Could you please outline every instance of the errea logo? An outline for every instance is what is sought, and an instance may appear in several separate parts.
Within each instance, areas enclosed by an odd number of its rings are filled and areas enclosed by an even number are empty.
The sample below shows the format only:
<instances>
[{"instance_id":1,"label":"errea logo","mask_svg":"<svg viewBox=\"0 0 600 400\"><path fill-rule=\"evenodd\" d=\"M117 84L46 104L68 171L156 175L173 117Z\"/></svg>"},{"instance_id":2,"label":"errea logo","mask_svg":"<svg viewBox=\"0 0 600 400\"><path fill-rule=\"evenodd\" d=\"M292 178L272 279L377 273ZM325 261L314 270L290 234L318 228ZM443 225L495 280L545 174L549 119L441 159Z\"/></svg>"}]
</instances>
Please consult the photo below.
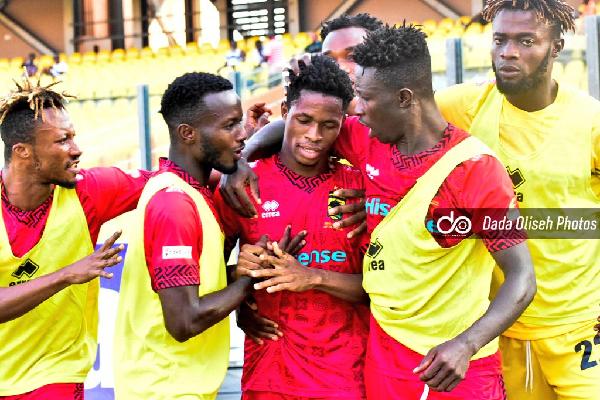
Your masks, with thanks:
<instances>
[{"instance_id":1,"label":"errea logo","mask_svg":"<svg viewBox=\"0 0 600 400\"><path fill-rule=\"evenodd\" d=\"M366 166L366 172L369 178L373 181L374 177L379 176L380 172L379 169L376 168L367 163Z\"/></svg>"},{"instance_id":2,"label":"errea logo","mask_svg":"<svg viewBox=\"0 0 600 400\"><path fill-rule=\"evenodd\" d=\"M274 200L270 200L263 203L262 207L264 211L261 215L262 218L266 218L279 217L281 212L277 211L277 210L279 206L278 202Z\"/></svg>"}]
</instances>

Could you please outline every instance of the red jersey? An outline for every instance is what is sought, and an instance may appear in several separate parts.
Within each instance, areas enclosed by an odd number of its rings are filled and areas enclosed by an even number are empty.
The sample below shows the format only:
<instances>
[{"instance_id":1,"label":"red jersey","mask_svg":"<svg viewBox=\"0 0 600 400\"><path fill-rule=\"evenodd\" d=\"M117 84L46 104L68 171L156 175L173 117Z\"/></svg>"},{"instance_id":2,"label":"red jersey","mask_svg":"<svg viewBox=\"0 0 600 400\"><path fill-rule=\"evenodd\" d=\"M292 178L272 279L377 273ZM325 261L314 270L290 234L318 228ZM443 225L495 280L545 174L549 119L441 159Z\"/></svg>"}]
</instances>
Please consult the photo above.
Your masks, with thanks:
<instances>
[{"instance_id":1,"label":"red jersey","mask_svg":"<svg viewBox=\"0 0 600 400\"><path fill-rule=\"evenodd\" d=\"M261 346L246 338L242 387L243 391L256 391L273 392L304 397L323 397L364 398L363 368L368 330L368 306L361 304L353 304L318 290L311 290L300 293L284 291L270 294L262 290L254 293L261 315L277 322L284 335L277 341L266 340ZM357 171L338 164L333 171L311 177L300 176L283 165L277 155L257 162L252 169L258 175L262 204L257 206L258 218L242 218L226 205L217 190L215 197L217 209L221 217L226 236L238 235L241 243L256 243L262 234L268 234L272 240L278 240L288 224L292 226L292 235L306 229L306 245L296 257L305 266L345 273L357 274L362 272L362 248L368 241L364 235L349 239L345 238L350 229L337 230L332 228L333 219L327 215L329 203L336 200L329 194L339 188L363 188L361 174Z\"/></svg>"},{"instance_id":2,"label":"red jersey","mask_svg":"<svg viewBox=\"0 0 600 400\"><path fill-rule=\"evenodd\" d=\"M203 241L201 220L196 205L190 196L178 189L166 188L156 193L145 207L144 242L145 253L153 290L156 291L172 287L196 285L200 285L200 267L198 263L201 254ZM159 173L171 171L201 193L215 216L219 220L213 206L213 194L207 186L202 186L199 182L180 167L166 158L160 158ZM176 253L183 256L174 259L172 249L177 249ZM163 251L165 247L169 248L168 255Z\"/></svg>"},{"instance_id":3,"label":"red jersey","mask_svg":"<svg viewBox=\"0 0 600 400\"><path fill-rule=\"evenodd\" d=\"M369 128L361 124L358 117L348 117L345 122L334 146L336 152L362 171L365 177L367 222L368 231L372 232L375 227L409 191L420 177L450 149L470 135L449 123L440 141L431 148L412 155L403 155L394 144L384 144L369 136ZM501 163L493 157L485 155L460 163L446 179L431 202L424 225L453 210L456 218L463 215L474 221L483 220L484 214L491 209L507 209L515 197L510 179ZM489 251L493 252L508 248L522 242L523 238L507 239L498 239L493 237L494 232L481 230L474 232L480 235ZM459 243L464 237L443 235L432 232L432 235L442 247L451 247Z\"/></svg>"},{"instance_id":4,"label":"red jersey","mask_svg":"<svg viewBox=\"0 0 600 400\"><path fill-rule=\"evenodd\" d=\"M132 173L127 173L117 168L93 168L81 171L77 178L75 189L86 217L92 242L96 243L102 223L135 208L145 184L151 175L150 172L139 170ZM10 204L4 185L2 185L1 197L2 201L2 213L12 251L15 257L21 257L34 247L40 240L46 224L53 199L53 194L34 210L22 210Z\"/></svg>"}]
</instances>

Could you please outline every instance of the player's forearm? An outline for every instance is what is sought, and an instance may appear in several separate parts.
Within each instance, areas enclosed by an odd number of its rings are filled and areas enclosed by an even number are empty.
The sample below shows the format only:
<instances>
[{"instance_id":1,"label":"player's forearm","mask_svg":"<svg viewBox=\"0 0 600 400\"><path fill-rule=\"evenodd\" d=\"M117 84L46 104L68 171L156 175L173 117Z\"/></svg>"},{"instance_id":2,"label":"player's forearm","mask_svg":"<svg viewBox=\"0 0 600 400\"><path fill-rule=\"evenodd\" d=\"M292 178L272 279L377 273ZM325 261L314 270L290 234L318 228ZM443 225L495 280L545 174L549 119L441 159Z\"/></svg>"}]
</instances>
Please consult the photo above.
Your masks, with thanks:
<instances>
[{"instance_id":1,"label":"player's forearm","mask_svg":"<svg viewBox=\"0 0 600 400\"><path fill-rule=\"evenodd\" d=\"M350 274L324 270L319 269L315 269L315 282L314 289L322 291L344 300L355 303L366 302L368 297L362 286L362 274Z\"/></svg>"},{"instance_id":2,"label":"player's forearm","mask_svg":"<svg viewBox=\"0 0 600 400\"><path fill-rule=\"evenodd\" d=\"M245 147L242 153L244 157L249 160L253 160L259 158L269 156L276 153L281 148L281 144L283 140L285 125L285 123L281 118L268 124L262 128L257 132L245 143Z\"/></svg>"},{"instance_id":3,"label":"player's forearm","mask_svg":"<svg viewBox=\"0 0 600 400\"><path fill-rule=\"evenodd\" d=\"M485 345L508 329L518 318L532 301L536 291L535 275L528 250L519 252L514 251L506 257L495 256L496 260L504 273L505 279L498 292L485 314L468 329L457 338L465 340L475 353ZM516 246L526 249L526 243L521 244ZM511 252L510 248L503 252Z\"/></svg>"},{"instance_id":4,"label":"player's forearm","mask_svg":"<svg viewBox=\"0 0 600 400\"><path fill-rule=\"evenodd\" d=\"M193 317L190 320L186 334L186 340L199 334L217 323L234 311L250 292L251 286L251 279L248 277L241 277L223 289L203 296L199 300L195 308Z\"/></svg>"},{"instance_id":5,"label":"player's forearm","mask_svg":"<svg viewBox=\"0 0 600 400\"><path fill-rule=\"evenodd\" d=\"M69 286L68 278L62 269L58 271L32 280L25 283L5 288L0 288L0 323L4 323L19 317L30 311L49 298L60 291Z\"/></svg>"}]
</instances>

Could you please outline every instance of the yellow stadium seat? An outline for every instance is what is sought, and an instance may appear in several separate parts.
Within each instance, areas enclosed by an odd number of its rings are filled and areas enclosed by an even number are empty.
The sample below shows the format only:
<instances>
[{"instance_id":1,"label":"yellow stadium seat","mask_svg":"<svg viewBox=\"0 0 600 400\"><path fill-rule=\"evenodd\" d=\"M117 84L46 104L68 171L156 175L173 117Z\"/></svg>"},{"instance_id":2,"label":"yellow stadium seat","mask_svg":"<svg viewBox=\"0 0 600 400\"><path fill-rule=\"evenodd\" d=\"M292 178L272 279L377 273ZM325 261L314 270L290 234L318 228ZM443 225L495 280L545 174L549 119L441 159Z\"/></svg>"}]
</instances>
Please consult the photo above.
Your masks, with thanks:
<instances>
[{"instance_id":1,"label":"yellow stadium seat","mask_svg":"<svg viewBox=\"0 0 600 400\"><path fill-rule=\"evenodd\" d=\"M140 58L140 49L133 47L135 48L129 48L125 50L127 60L134 60Z\"/></svg>"},{"instance_id":2,"label":"yellow stadium seat","mask_svg":"<svg viewBox=\"0 0 600 400\"><path fill-rule=\"evenodd\" d=\"M169 57L170 55L170 53L169 48L165 47L164 47L157 49L157 50L155 54L156 57Z\"/></svg>"},{"instance_id":3,"label":"yellow stadium seat","mask_svg":"<svg viewBox=\"0 0 600 400\"><path fill-rule=\"evenodd\" d=\"M203 43L199 48L199 54L204 55L211 55L215 53L215 49L209 44L207 43Z\"/></svg>"},{"instance_id":4,"label":"yellow stadium seat","mask_svg":"<svg viewBox=\"0 0 600 400\"><path fill-rule=\"evenodd\" d=\"M453 19L449 18L444 18L440 21L439 21L437 25L438 29L441 29L450 30L455 27L455 22Z\"/></svg>"},{"instance_id":5,"label":"yellow stadium seat","mask_svg":"<svg viewBox=\"0 0 600 400\"><path fill-rule=\"evenodd\" d=\"M96 62L99 63L106 63L111 61L111 52L107 50L100 50L96 55Z\"/></svg>"},{"instance_id":6,"label":"yellow stadium seat","mask_svg":"<svg viewBox=\"0 0 600 400\"><path fill-rule=\"evenodd\" d=\"M24 58L22 57L15 57L10 60L10 64L11 68L16 68L20 69L24 61Z\"/></svg>"},{"instance_id":7,"label":"yellow stadium seat","mask_svg":"<svg viewBox=\"0 0 600 400\"><path fill-rule=\"evenodd\" d=\"M186 50L185 48L186 53L191 54L197 54L199 50L199 47L197 42L190 42L186 44Z\"/></svg>"},{"instance_id":8,"label":"yellow stadium seat","mask_svg":"<svg viewBox=\"0 0 600 400\"><path fill-rule=\"evenodd\" d=\"M310 43L311 39L310 36L308 32L300 32L296 34L294 38L295 41L300 41L304 42L309 41Z\"/></svg>"},{"instance_id":9,"label":"yellow stadium seat","mask_svg":"<svg viewBox=\"0 0 600 400\"><path fill-rule=\"evenodd\" d=\"M73 52L68 58L68 63L71 64L78 64L81 62L82 58L80 53L76 52Z\"/></svg>"},{"instance_id":10,"label":"yellow stadium seat","mask_svg":"<svg viewBox=\"0 0 600 400\"><path fill-rule=\"evenodd\" d=\"M176 45L177 46L172 46L168 48L168 52L170 56L184 56L185 54L185 49L180 46Z\"/></svg>"},{"instance_id":11,"label":"yellow stadium seat","mask_svg":"<svg viewBox=\"0 0 600 400\"><path fill-rule=\"evenodd\" d=\"M462 16L457 20L457 24L459 24L463 26L465 26L471 21L471 17L467 16Z\"/></svg>"},{"instance_id":12,"label":"yellow stadium seat","mask_svg":"<svg viewBox=\"0 0 600 400\"><path fill-rule=\"evenodd\" d=\"M154 53L150 47L144 47L144 48L140 50L139 54L140 58L145 59L153 58L155 55Z\"/></svg>"},{"instance_id":13,"label":"yellow stadium seat","mask_svg":"<svg viewBox=\"0 0 600 400\"><path fill-rule=\"evenodd\" d=\"M221 39L219 42L217 49L218 52L226 52L230 49L230 45L228 40L226 39Z\"/></svg>"},{"instance_id":14,"label":"yellow stadium seat","mask_svg":"<svg viewBox=\"0 0 600 400\"><path fill-rule=\"evenodd\" d=\"M482 33L483 32L483 28L481 24L477 22L473 22L469 27L465 29L465 34L475 34L477 35Z\"/></svg>"},{"instance_id":15,"label":"yellow stadium seat","mask_svg":"<svg viewBox=\"0 0 600 400\"><path fill-rule=\"evenodd\" d=\"M88 52L83 53L81 57L81 62L84 63L92 63L96 62L97 57L96 53L92 51L88 51Z\"/></svg>"},{"instance_id":16,"label":"yellow stadium seat","mask_svg":"<svg viewBox=\"0 0 600 400\"><path fill-rule=\"evenodd\" d=\"M436 30L437 28L437 23L435 20L431 19L428 19L419 24L417 23L415 23L422 26L426 29L432 32Z\"/></svg>"},{"instance_id":17,"label":"yellow stadium seat","mask_svg":"<svg viewBox=\"0 0 600 400\"><path fill-rule=\"evenodd\" d=\"M112 51L111 56L111 61L121 61L125 59L126 57L126 53L124 49L116 49Z\"/></svg>"}]
</instances>

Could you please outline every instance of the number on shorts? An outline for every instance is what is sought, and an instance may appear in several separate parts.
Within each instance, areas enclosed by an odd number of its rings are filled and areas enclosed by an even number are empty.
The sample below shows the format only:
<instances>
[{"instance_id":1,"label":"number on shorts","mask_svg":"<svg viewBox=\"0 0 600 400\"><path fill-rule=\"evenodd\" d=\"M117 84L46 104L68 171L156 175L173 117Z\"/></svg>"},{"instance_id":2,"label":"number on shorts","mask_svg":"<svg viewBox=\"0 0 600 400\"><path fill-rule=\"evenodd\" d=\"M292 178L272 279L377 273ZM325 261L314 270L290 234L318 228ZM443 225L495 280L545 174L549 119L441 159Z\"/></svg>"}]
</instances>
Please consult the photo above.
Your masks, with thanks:
<instances>
[{"instance_id":1,"label":"number on shorts","mask_svg":"<svg viewBox=\"0 0 600 400\"><path fill-rule=\"evenodd\" d=\"M581 366L581 370L585 370L594 367L598 365L598 362L593 360L591 362L590 359L592 352L592 344L589 340L585 340L580 342L576 345L574 350L578 353L583 349L584 351L582 357ZM600 345L600 336L596 335L593 340L594 345Z\"/></svg>"}]
</instances>

